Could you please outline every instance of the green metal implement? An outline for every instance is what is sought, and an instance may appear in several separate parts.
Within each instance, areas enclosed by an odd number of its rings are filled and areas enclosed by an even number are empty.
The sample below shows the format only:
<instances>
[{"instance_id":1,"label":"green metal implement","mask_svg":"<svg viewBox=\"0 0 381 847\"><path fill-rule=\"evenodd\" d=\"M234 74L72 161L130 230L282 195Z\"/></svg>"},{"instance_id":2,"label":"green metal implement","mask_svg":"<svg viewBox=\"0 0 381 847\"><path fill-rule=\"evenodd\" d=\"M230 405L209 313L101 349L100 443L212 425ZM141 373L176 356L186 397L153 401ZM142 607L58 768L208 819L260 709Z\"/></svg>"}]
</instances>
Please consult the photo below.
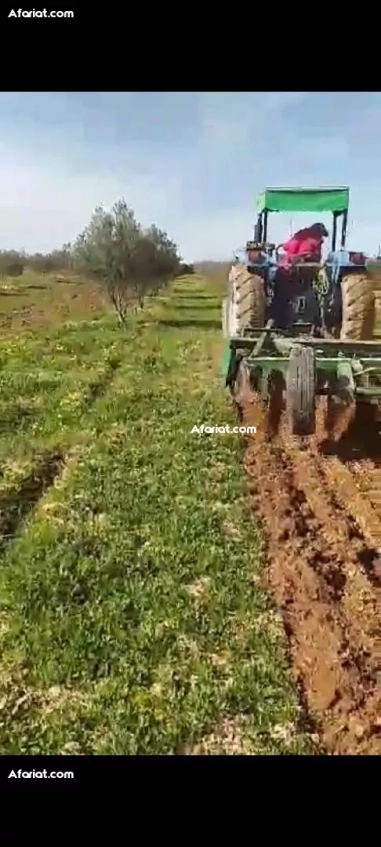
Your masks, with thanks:
<instances>
[{"instance_id":1,"label":"green metal implement","mask_svg":"<svg viewBox=\"0 0 381 847\"><path fill-rule=\"evenodd\" d=\"M336 339L315 338L303 335L297 336L289 336L283 331L275 330L270 321L265 328L246 336L231 338L229 342L230 356L227 369L226 384L230 385L234 381L238 367L243 357L254 387L260 387L264 377L268 377L274 372L280 373L287 379L291 350L302 347L312 349L316 379L314 388L316 394L373 398L381 399L381 341L348 341Z\"/></svg>"}]
</instances>

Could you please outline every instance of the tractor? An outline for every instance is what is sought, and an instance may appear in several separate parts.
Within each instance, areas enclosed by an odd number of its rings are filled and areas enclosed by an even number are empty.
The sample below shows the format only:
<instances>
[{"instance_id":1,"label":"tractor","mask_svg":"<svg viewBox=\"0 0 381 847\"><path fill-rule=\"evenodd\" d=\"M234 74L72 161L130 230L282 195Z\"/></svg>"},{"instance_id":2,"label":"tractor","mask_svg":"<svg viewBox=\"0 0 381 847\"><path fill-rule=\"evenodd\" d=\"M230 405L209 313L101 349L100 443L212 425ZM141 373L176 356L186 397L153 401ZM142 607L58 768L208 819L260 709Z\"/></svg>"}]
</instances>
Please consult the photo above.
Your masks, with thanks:
<instances>
[{"instance_id":1,"label":"tractor","mask_svg":"<svg viewBox=\"0 0 381 847\"><path fill-rule=\"evenodd\" d=\"M356 407L359 403L373 407L372 412L381 410L381 338L376 337L377 327L381 329L380 301L381 285L381 261L374 259L368 260L362 252L348 251L345 246L348 216L349 189L345 187L333 188L268 188L260 195L253 241L246 242L245 259L242 263L237 259L229 272L228 294L223 304L223 325L227 346L224 371L226 385L235 395L246 382L268 406L280 388L292 435L310 436L315 432L316 396L326 395L329 400ZM311 212L316 217L318 213L331 212L333 217L330 251L325 261L297 259L285 270L276 245L268 241L269 213ZM340 245L337 249L338 226L341 222Z\"/></svg>"}]
</instances>

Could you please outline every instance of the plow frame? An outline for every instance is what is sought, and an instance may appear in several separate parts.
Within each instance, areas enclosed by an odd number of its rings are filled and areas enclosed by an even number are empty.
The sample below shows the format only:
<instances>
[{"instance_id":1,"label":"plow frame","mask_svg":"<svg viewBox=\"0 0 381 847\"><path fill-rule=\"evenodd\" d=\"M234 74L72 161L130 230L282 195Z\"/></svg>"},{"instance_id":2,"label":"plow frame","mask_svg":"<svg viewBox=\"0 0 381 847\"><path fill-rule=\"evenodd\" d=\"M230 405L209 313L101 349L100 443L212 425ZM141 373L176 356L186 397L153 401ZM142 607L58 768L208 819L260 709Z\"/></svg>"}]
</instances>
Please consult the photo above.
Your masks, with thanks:
<instances>
[{"instance_id":1,"label":"plow frame","mask_svg":"<svg viewBox=\"0 0 381 847\"><path fill-rule=\"evenodd\" d=\"M316 393L324 395L328 393L340 396L343 392L344 383L347 383L345 394L352 393L354 397L372 398L381 400L381 340L369 341L360 341L313 338L308 336L295 336L267 325L267 327L243 336L229 339L230 357L225 385L230 386L234 381L238 364L243 357L254 380L276 372L286 377L288 372L291 350L296 347L307 347L313 350L316 373ZM331 391L325 390L323 384L326 376L331 376ZM379 379L379 384L374 382L374 378Z\"/></svg>"},{"instance_id":2,"label":"plow frame","mask_svg":"<svg viewBox=\"0 0 381 847\"><path fill-rule=\"evenodd\" d=\"M381 406L381 341L355 341L312 337L308 335L295 335L295 326L289 332L275 329L270 320L267 326L249 334L231 338L229 342L230 354L227 361L226 385L234 393L239 370L243 367L252 387L261 397L264 402L268 402L276 385L279 392L279 377L283 378L282 385L294 434L312 434L315 426L315 401L317 396L335 397L349 405L358 402Z\"/></svg>"}]
</instances>

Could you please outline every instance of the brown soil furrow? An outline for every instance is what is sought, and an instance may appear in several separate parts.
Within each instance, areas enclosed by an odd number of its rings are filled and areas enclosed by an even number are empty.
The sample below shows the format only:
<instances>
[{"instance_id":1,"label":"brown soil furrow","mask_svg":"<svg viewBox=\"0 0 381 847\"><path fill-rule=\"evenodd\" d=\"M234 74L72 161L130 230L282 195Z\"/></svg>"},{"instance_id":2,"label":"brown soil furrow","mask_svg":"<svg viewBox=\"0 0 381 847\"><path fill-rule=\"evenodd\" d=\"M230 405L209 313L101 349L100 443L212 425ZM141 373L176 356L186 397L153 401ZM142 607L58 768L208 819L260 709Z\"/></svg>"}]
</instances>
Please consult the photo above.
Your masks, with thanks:
<instances>
[{"instance_id":1,"label":"brown soil furrow","mask_svg":"<svg viewBox=\"0 0 381 847\"><path fill-rule=\"evenodd\" d=\"M373 533L369 529L370 514L350 472L338 459L321 453L321 437L307 439L305 443L292 439L282 424L277 436L271 440L261 407L250 395L242 400L241 410L245 425L255 424L258 432L248 443L245 463L251 481L252 503L262 518L266 532L268 557L267 577L284 618L295 673L304 690L304 697L316 719L326 751L336 753L376 754L381 752L380 725L380 693L378 683L380 663L380 640L379 635L380 607L376 587L368 577L367 566L376 556ZM354 519L348 513L348 497L353 497L353 488L362 502L350 511ZM344 493L341 481L351 479ZM356 529L355 519L362 528ZM361 512L364 521L357 520Z\"/></svg>"},{"instance_id":2,"label":"brown soil furrow","mask_svg":"<svg viewBox=\"0 0 381 847\"><path fill-rule=\"evenodd\" d=\"M361 484L357 481L356 477L349 468L342 464L339 459L331 457L324 464L324 472L327 478L327 483L334 488L343 505L351 514L369 543L377 549L381 548L381 503L377 504L376 493L373 489L373 482L369 482L369 476L362 475Z\"/></svg>"},{"instance_id":3,"label":"brown soil furrow","mask_svg":"<svg viewBox=\"0 0 381 847\"><path fill-rule=\"evenodd\" d=\"M62 452L56 451L41 458L32 472L23 479L14 487L0 494L0 551L4 547L10 537L12 538L49 486L53 484L54 480L62 469L64 458Z\"/></svg>"},{"instance_id":4,"label":"brown soil furrow","mask_svg":"<svg viewBox=\"0 0 381 847\"><path fill-rule=\"evenodd\" d=\"M300 451L300 442L286 434L285 438L289 454L293 455L295 476L314 512L316 517L322 518L321 534L330 545L330 557L335 551L340 568L331 570L326 566L322 558L317 564L317 570L321 572L325 580L333 578L331 584L337 588L336 599L341 601L340 613L345 616L345 625L351 639L351 645L356 647L360 654L371 656L376 679L380 668L381 648L380 612L381 608L379 590L370 587L368 580L370 574L377 583L377 577L372 568L377 558L377 550L372 546L374 539L366 522L369 506L362 496L360 503L354 503L354 511L355 521L348 521L347 512L351 512L353 491L349 479L346 499L340 496L337 487L338 476L349 472L339 461L318 457L315 439L307 440L306 451ZM356 507L362 509L363 525L366 531L364 535L356 529L355 522L359 523ZM333 472L331 478L331 487L328 486L325 474L328 464ZM343 537L346 541L344 547L342 542Z\"/></svg>"},{"instance_id":5,"label":"brown soil furrow","mask_svg":"<svg viewBox=\"0 0 381 847\"><path fill-rule=\"evenodd\" d=\"M369 463L363 463L362 467L360 463L354 463L350 464L350 469L356 479L357 484L362 493L368 497L381 522L381 469L373 466Z\"/></svg>"},{"instance_id":6,"label":"brown soil furrow","mask_svg":"<svg viewBox=\"0 0 381 847\"><path fill-rule=\"evenodd\" d=\"M369 543L377 549L381 550L381 464L380 447L381 441L377 426L361 419L356 423L354 410L342 413L338 420L341 438L328 439L325 424L327 418L322 401L318 406L317 421L317 436L312 441L316 461L320 460L324 454L326 459L320 462L327 483L336 493L337 499L353 518Z\"/></svg>"}]
</instances>

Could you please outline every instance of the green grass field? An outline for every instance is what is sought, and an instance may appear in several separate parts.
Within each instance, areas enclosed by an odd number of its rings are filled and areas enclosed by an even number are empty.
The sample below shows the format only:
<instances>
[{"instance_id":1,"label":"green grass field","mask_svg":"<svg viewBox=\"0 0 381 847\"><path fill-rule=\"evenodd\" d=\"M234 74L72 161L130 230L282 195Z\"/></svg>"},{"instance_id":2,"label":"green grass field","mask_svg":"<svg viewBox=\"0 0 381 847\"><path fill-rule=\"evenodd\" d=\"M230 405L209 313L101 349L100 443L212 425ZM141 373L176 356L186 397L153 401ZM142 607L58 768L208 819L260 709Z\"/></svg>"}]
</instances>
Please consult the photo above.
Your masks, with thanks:
<instances>
[{"instance_id":1,"label":"green grass field","mask_svg":"<svg viewBox=\"0 0 381 847\"><path fill-rule=\"evenodd\" d=\"M19 278L0 277L0 338L6 336L10 337L21 331L27 331L31 327L45 331L60 327L66 322L100 317L109 310L106 299L96 285L67 273L60 275L52 274L40 275L26 270Z\"/></svg>"},{"instance_id":2,"label":"green grass field","mask_svg":"<svg viewBox=\"0 0 381 847\"><path fill-rule=\"evenodd\" d=\"M304 753L312 750L289 673L282 625L261 583L261 539L247 505L239 435L191 435L193 425L235 422L221 380L220 286L196 276L178 281L170 293L152 304L123 331L112 316L46 331L43 323L29 324L17 335L7 333L0 342L0 655L0 753L155 754L204 753Z\"/></svg>"}]
</instances>

